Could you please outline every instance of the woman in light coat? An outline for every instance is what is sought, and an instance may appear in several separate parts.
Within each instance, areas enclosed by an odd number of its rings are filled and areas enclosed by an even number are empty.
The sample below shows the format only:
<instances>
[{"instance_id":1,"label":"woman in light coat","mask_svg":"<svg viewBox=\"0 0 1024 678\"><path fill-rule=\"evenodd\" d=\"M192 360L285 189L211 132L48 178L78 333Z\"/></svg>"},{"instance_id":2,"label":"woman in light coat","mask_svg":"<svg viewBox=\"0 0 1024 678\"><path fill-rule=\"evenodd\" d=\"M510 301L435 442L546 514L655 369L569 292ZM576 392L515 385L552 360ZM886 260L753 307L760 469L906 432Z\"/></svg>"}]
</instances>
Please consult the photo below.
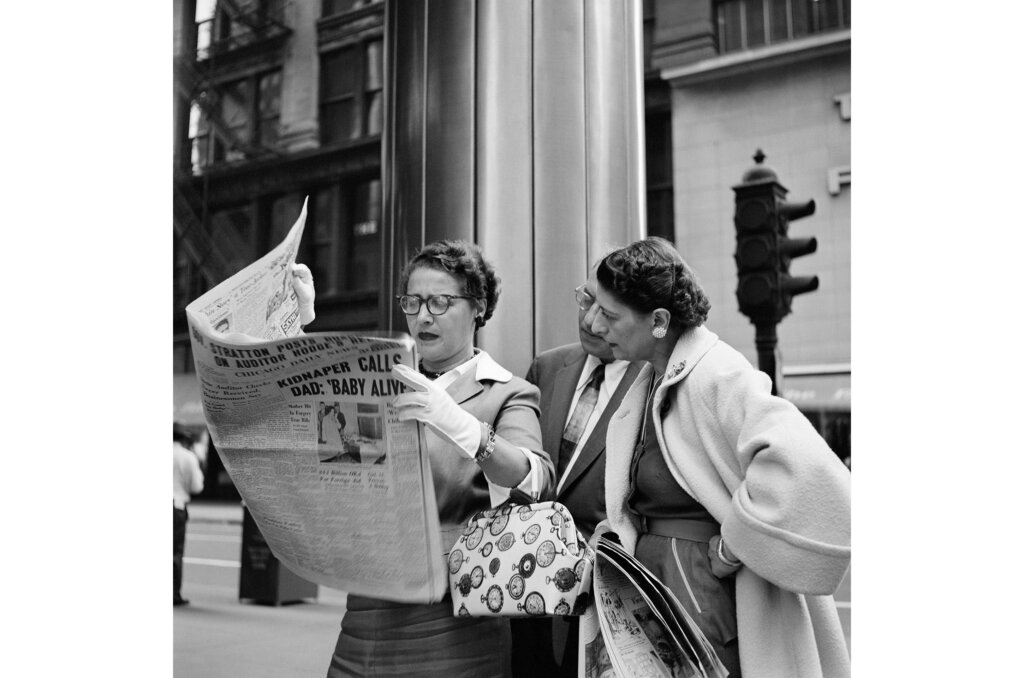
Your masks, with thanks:
<instances>
[{"instance_id":1,"label":"woman in light coat","mask_svg":"<svg viewBox=\"0 0 1024 678\"><path fill-rule=\"evenodd\" d=\"M771 395L770 379L703 326L710 306L689 266L666 240L650 237L611 253L599 264L594 298L585 318L594 333L606 339L617 359L648 361L610 423L607 438L606 487L608 520L597 528L615 531L623 545L669 586L706 635L732 676L751 678L839 678L849 675L849 655L832 596L848 570L850 559L850 472L792 403Z\"/></svg>"}]
</instances>

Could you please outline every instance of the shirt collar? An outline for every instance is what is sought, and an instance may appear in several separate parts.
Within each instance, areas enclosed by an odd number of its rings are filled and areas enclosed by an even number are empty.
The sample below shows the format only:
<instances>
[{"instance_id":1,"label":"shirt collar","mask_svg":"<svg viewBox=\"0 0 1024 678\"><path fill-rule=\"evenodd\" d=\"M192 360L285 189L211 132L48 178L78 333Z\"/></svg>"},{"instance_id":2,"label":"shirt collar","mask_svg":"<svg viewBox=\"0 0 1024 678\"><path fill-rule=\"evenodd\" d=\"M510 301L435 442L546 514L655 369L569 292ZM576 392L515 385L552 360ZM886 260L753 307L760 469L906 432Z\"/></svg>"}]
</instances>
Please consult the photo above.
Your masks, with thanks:
<instances>
[{"instance_id":1,"label":"shirt collar","mask_svg":"<svg viewBox=\"0 0 1024 678\"><path fill-rule=\"evenodd\" d=\"M604 378L606 383L617 383L625 373L630 363L625 360L614 360L609 363L605 363L605 376ZM580 392L586 385L589 381L591 376L598 365L602 364L600 360L592 354L588 354L583 368L579 382L576 386L576 392Z\"/></svg>"}]
</instances>

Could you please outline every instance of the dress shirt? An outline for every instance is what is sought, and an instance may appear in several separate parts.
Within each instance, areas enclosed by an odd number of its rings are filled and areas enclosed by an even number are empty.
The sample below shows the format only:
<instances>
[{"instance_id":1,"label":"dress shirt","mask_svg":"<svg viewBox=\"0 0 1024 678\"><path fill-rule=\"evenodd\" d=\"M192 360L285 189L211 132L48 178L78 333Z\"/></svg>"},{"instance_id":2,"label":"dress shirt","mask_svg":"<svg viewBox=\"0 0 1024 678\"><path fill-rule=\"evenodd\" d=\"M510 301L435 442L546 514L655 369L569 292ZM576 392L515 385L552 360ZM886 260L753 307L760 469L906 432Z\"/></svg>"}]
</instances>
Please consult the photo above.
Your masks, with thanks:
<instances>
[{"instance_id":1,"label":"dress shirt","mask_svg":"<svg viewBox=\"0 0 1024 678\"><path fill-rule=\"evenodd\" d=\"M621 360L614 360L605 364L605 375L598 394L598 398L593 411L577 443L572 457L558 481L556 493L561 491L564 480L569 474L580 452L584 447L592 431L601 417L605 407L618 387L629 365L629 361ZM588 355L578 381L569 410L569 420L594 370L602 362L593 355Z\"/></svg>"}]
</instances>

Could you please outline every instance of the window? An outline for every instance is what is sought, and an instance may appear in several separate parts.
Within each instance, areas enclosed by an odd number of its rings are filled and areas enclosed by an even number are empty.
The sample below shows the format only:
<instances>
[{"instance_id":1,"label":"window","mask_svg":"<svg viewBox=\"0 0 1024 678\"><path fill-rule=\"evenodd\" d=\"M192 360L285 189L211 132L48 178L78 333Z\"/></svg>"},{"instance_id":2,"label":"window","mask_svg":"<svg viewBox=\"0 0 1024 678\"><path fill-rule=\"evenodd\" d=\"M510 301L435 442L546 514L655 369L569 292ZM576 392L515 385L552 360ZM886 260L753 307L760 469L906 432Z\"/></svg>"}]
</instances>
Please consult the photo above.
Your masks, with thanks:
<instances>
[{"instance_id":1,"label":"window","mask_svg":"<svg viewBox=\"0 0 1024 678\"><path fill-rule=\"evenodd\" d=\"M192 141L192 165L194 172L215 162L230 162L245 159L250 151L273 148L277 144L280 134L281 87L281 70L271 70L258 75L207 88L193 102L190 117L190 137Z\"/></svg>"},{"instance_id":2,"label":"window","mask_svg":"<svg viewBox=\"0 0 1024 678\"><path fill-rule=\"evenodd\" d=\"M323 0L322 9L322 16L326 17L347 12L383 2L383 0Z\"/></svg>"},{"instance_id":3,"label":"window","mask_svg":"<svg viewBox=\"0 0 1024 678\"><path fill-rule=\"evenodd\" d=\"M271 148L276 145L280 135L281 83L281 71L275 70L258 77L256 106L257 112L255 137L261 146Z\"/></svg>"},{"instance_id":4,"label":"window","mask_svg":"<svg viewBox=\"0 0 1024 678\"><path fill-rule=\"evenodd\" d=\"M212 213L210 220L210 234L213 246L225 257L228 270L226 275L232 275L239 271L255 259L254 239L255 227L252 216L253 212L251 205L247 204L238 207L220 210Z\"/></svg>"},{"instance_id":5,"label":"window","mask_svg":"<svg viewBox=\"0 0 1024 678\"><path fill-rule=\"evenodd\" d=\"M244 159L245 155L238 144L247 144L251 141L250 128L251 113L250 108L251 92L248 80L241 80L226 85L221 88L218 104L218 113L227 133L228 139L220 137L215 138L214 147L214 161L232 161Z\"/></svg>"},{"instance_id":6,"label":"window","mask_svg":"<svg viewBox=\"0 0 1024 678\"><path fill-rule=\"evenodd\" d=\"M382 40L378 39L321 54L320 118L321 141L325 146L381 133L383 118L383 105Z\"/></svg>"},{"instance_id":7,"label":"window","mask_svg":"<svg viewBox=\"0 0 1024 678\"><path fill-rule=\"evenodd\" d=\"M313 248L311 266L318 293L332 294L344 292L379 290L381 269L380 235L381 183L377 178L344 183L324 188L313 193L310 204Z\"/></svg>"},{"instance_id":8,"label":"window","mask_svg":"<svg viewBox=\"0 0 1024 678\"><path fill-rule=\"evenodd\" d=\"M197 45L197 58L203 59L256 43L268 36L278 34L283 27L284 6L282 0L233 0L233 2L216 3L215 7L211 9L209 0L197 3L196 19L199 39Z\"/></svg>"},{"instance_id":9,"label":"window","mask_svg":"<svg viewBox=\"0 0 1024 678\"><path fill-rule=\"evenodd\" d=\"M667 109L648 110L646 118L646 171L647 193L647 223L649 235L663 237L674 242L674 213L671 112Z\"/></svg>"},{"instance_id":10,"label":"window","mask_svg":"<svg viewBox=\"0 0 1024 678\"><path fill-rule=\"evenodd\" d=\"M778 43L816 33L850 28L850 7L852 0L721 0L716 3L719 51L725 53Z\"/></svg>"}]
</instances>

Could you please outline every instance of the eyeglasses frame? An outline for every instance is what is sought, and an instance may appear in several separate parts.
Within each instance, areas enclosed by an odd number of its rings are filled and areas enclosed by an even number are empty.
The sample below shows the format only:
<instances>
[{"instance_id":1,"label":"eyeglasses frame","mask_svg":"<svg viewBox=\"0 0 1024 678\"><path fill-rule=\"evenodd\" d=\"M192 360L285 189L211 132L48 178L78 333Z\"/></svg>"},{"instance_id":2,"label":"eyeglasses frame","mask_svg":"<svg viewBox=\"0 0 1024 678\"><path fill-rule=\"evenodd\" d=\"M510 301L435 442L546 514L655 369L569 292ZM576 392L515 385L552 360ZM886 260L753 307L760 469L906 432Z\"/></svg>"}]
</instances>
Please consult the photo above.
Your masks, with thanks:
<instances>
[{"instance_id":1,"label":"eyeglasses frame","mask_svg":"<svg viewBox=\"0 0 1024 678\"><path fill-rule=\"evenodd\" d=\"M453 299L459 299L476 300L480 297L461 295L438 294L434 295L430 295L425 299L417 295L403 294L405 295L396 295L395 299L399 302L399 306L404 314L410 316L418 315L423 306L426 305L428 312L433 316L438 316L443 315L451 308ZM436 313L430 309L430 299L435 298L446 298L447 304L443 311ZM403 298L417 299L418 306L415 312L409 312L405 311L402 301Z\"/></svg>"}]
</instances>

